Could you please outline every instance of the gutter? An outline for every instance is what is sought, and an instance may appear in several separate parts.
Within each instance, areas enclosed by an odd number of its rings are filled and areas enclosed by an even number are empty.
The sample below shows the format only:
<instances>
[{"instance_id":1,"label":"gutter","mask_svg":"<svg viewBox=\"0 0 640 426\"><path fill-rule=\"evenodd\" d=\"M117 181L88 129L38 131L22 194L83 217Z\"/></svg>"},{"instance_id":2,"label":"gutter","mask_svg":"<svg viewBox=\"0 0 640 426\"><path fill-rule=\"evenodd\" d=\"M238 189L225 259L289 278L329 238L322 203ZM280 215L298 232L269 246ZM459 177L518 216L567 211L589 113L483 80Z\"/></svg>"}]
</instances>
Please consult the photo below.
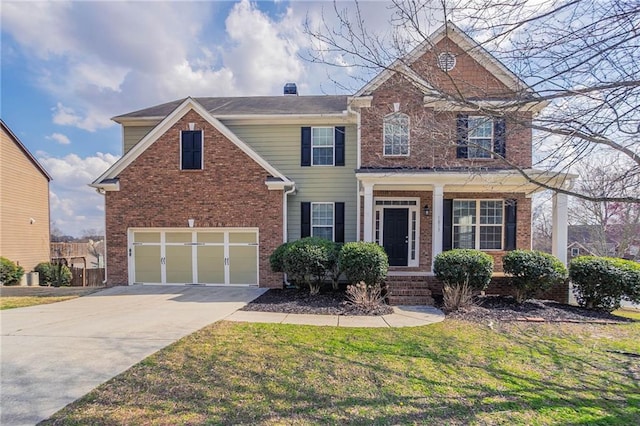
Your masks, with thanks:
<instances>
[{"instance_id":1,"label":"gutter","mask_svg":"<svg viewBox=\"0 0 640 426\"><path fill-rule=\"evenodd\" d=\"M105 231L104 238L104 279L102 282L103 286L107 286L107 276L108 278L107 270L107 266L108 262L107 261L107 248L106 227L106 208L105 210L105 214L104 233ZM102 195L106 195L106 191L101 187L96 187L96 192Z\"/></svg>"},{"instance_id":2,"label":"gutter","mask_svg":"<svg viewBox=\"0 0 640 426\"><path fill-rule=\"evenodd\" d=\"M288 232L287 227L288 223L288 208L287 197L296 191L295 182L288 191L283 191L283 244L287 242L288 238ZM283 276L283 281L286 287L290 287L292 286L288 279L286 272Z\"/></svg>"}]
</instances>

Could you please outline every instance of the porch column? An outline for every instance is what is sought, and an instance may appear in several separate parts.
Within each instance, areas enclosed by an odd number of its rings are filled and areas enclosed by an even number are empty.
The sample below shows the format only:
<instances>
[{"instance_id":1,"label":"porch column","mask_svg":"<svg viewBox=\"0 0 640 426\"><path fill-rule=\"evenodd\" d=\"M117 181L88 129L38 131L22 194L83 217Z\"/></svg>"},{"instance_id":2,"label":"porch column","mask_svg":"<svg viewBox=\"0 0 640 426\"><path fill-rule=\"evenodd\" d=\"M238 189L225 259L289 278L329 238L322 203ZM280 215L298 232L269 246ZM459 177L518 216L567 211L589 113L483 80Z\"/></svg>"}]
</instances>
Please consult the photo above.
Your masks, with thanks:
<instances>
[{"instance_id":1,"label":"porch column","mask_svg":"<svg viewBox=\"0 0 640 426\"><path fill-rule=\"evenodd\" d=\"M438 254L442 252L443 228L443 185L433 185L432 214L432 265L435 258Z\"/></svg>"},{"instance_id":2,"label":"porch column","mask_svg":"<svg viewBox=\"0 0 640 426\"><path fill-rule=\"evenodd\" d=\"M554 193L552 200L553 205L552 210L552 254L560 260L566 265L567 263L568 225L568 197L566 194Z\"/></svg>"},{"instance_id":3,"label":"porch column","mask_svg":"<svg viewBox=\"0 0 640 426\"><path fill-rule=\"evenodd\" d=\"M373 242L373 212L374 208L373 201L373 184L369 183L364 183L364 219L363 223L364 227L364 242Z\"/></svg>"}]
</instances>

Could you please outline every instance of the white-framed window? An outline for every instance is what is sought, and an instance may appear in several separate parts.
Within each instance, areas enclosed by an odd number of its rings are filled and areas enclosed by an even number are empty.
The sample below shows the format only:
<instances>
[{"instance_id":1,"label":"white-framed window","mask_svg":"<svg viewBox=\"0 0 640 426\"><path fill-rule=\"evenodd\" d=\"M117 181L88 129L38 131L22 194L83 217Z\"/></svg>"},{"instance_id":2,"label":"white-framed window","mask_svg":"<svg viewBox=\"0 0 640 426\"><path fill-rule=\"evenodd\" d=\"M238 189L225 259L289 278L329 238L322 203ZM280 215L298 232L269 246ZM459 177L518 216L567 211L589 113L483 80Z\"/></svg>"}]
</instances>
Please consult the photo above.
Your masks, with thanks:
<instances>
[{"instance_id":1,"label":"white-framed window","mask_svg":"<svg viewBox=\"0 0 640 426\"><path fill-rule=\"evenodd\" d=\"M453 200L453 248L458 248L488 250L501 250L503 245L504 225L504 205L503 200Z\"/></svg>"},{"instance_id":2,"label":"white-framed window","mask_svg":"<svg viewBox=\"0 0 640 426\"><path fill-rule=\"evenodd\" d=\"M335 147L334 138L334 127L312 127L311 132L312 164L315 166L334 166L334 151Z\"/></svg>"},{"instance_id":3,"label":"white-framed window","mask_svg":"<svg viewBox=\"0 0 640 426\"><path fill-rule=\"evenodd\" d=\"M384 146L384 156L409 156L409 119L408 115L400 113L393 113L384 118L383 132Z\"/></svg>"},{"instance_id":4,"label":"white-framed window","mask_svg":"<svg viewBox=\"0 0 640 426\"><path fill-rule=\"evenodd\" d=\"M332 241L334 240L334 203L311 203L311 236L323 238Z\"/></svg>"},{"instance_id":5,"label":"white-framed window","mask_svg":"<svg viewBox=\"0 0 640 426\"><path fill-rule=\"evenodd\" d=\"M492 117L480 116L469 116L468 121L468 158L491 158L492 156L494 136L494 125Z\"/></svg>"},{"instance_id":6,"label":"white-framed window","mask_svg":"<svg viewBox=\"0 0 640 426\"><path fill-rule=\"evenodd\" d=\"M576 257L580 255L580 248L578 247L572 247L571 250L571 255L572 257Z\"/></svg>"}]
</instances>

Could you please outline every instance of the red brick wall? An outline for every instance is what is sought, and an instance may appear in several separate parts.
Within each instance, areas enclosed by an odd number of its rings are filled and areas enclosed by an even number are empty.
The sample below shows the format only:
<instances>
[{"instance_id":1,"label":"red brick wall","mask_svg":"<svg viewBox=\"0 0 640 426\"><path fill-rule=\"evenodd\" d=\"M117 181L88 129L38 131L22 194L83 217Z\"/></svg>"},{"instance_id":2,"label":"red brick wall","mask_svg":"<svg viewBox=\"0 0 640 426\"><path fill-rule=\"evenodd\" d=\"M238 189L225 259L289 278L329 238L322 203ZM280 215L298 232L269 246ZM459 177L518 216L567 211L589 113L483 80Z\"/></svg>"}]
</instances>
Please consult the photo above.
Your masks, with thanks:
<instances>
[{"instance_id":1,"label":"red brick wall","mask_svg":"<svg viewBox=\"0 0 640 426\"><path fill-rule=\"evenodd\" d=\"M361 121L362 167L395 167L428 168L474 167L509 168L507 164L498 159L456 159L456 112L443 112L423 107L424 94L412 84L397 75L389 79L373 92L372 107L361 109ZM411 66L430 83L457 97L459 89L467 97L481 97L494 96L503 98L514 96L512 92L476 61L448 40L444 38L434 50L428 52ZM510 163L523 167L532 167L532 131L527 125L531 119L531 113L520 112L506 116L506 158ZM406 157L384 157L383 152L383 117L394 112L393 103L400 103L399 112L407 114L410 119L410 155ZM446 49L457 55L457 64L448 76L437 67L437 54Z\"/></svg>"},{"instance_id":2,"label":"red brick wall","mask_svg":"<svg viewBox=\"0 0 640 426\"><path fill-rule=\"evenodd\" d=\"M269 191L265 183L268 173L194 111L190 111L154 143L120 174L120 191L106 193L106 220L108 272L109 285L119 285L128 283L127 266L127 229L131 227L186 227L188 218L195 219L196 227L259 227L259 269L260 287L281 287L283 275L270 272L268 257L282 241L282 191ZM180 171L180 130L188 130L188 122L195 122L195 130L204 130L204 169L195 171Z\"/></svg>"}]
</instances>

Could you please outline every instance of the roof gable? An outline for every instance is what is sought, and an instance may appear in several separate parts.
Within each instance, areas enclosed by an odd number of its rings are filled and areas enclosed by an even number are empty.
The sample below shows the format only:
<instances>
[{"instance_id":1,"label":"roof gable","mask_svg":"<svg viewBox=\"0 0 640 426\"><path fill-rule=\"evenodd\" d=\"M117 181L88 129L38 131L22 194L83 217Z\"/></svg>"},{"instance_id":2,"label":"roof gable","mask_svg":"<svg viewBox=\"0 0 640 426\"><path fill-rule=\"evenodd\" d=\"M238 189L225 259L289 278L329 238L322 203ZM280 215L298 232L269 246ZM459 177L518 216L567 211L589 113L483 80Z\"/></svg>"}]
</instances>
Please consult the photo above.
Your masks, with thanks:
<instances>
[{"instance_id":1,"label":"roof gable","mask_svg":"<svg viewBox=\"0 0 640 426\"><path fill-rule=\"evenodd\" d=\"M2 129L9 137L18 147L24 154L34 165L47 179L49 182L52 178L46 170L37 160L20 140L12 131L4 121L0 118L0 125Z\"/></svg>"},{"instance_id":2,"label":"roof gable","mask_svg":"<svg viewBox=\"0 0 640 426\"><path fill-rule=\"evenodd\" d=\"M179 105L157 125L138 143L134 146L122 157L90 185L97 188L104 188L117 189L117 183L115 180L121 172L125 169L159 138L166 132L181 118L192 109L201 116L224 136L246 154L272 176L279 179L283 184L287 185L294 184L289 179L258 154L249 146L217 119L210 114L199 102L192 98L187 98Z\"/></svg>"},{"instance_id":3,"label":"roof gable","mask_svg":"<svg viewBox=\"0 0 640 426\"><path fill-rule=\"evenodd\" d=\"M427 93L433 87L409 67L445 38L456 44L459 48L491 73L494 77L511 90L515 92L533 92L525 83L485 49L467 35L453 23L448 21L404 57L396 60L387 68L381 72L357 92L355 96L368 96L395 74L401 74Z\"/></svg>"}]
</instances>

